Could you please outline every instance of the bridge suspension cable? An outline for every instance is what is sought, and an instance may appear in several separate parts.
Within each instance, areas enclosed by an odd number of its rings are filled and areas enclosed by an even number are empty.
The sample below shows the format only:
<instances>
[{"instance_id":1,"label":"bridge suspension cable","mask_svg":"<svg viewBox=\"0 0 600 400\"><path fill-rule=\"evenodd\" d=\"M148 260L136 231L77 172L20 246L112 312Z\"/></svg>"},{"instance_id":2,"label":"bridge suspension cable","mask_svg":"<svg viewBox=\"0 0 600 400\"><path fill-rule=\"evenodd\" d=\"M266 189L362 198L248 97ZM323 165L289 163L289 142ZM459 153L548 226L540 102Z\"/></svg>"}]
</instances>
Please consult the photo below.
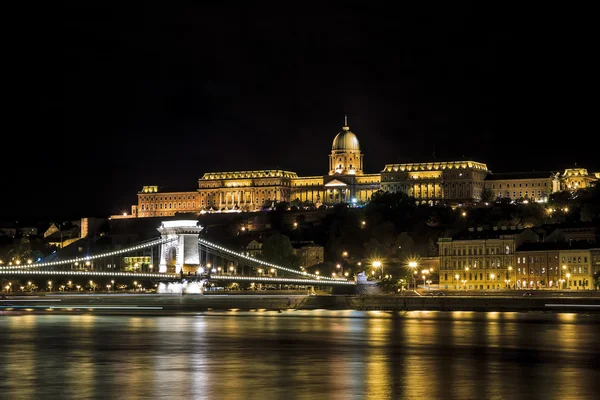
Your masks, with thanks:
<instances>
[{"instance_id":1,"label":"bridge suspension cable","mask_svg":"<svg viewBox=\"0 0 600 400\"><path fill-rule=\"evenodd\" d=\"M339 281L343 282L348 280L343 279L339 279L331 278L309 273L305 271L300 271L278 265L251 257L234 251L208 241L203 239L199 239L199 243L212 250L223 253L252 262L257 264L303 276L313 278L319 281Z\"/></svg>"},{"instance_id":2,"label":"bridge suspension cable","mask_svg":"<svg viewBox=\"0 0 600 400\"><path fill-rule=\"evenodd\" d=\"M122 249L110 251L108 252L65 260L45 262L0 267L0 270L12 270L35 269L56 266L60 266L78 262L84 262L122 254L170 242L179 239L175 237L176 238L160 238L144 243L140 243L130 247Z\"/></svg>"}]
</instances>

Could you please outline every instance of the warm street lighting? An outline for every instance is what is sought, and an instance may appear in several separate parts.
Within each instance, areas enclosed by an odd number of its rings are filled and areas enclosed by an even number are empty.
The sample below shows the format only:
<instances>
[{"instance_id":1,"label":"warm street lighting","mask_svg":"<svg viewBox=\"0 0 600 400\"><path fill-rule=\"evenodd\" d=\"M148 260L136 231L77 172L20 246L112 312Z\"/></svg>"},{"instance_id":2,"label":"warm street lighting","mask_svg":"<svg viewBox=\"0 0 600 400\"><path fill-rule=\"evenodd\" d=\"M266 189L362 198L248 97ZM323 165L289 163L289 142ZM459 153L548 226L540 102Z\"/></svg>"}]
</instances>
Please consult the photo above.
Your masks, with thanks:
<instances>
[{"instance_id":1,"label":"warm street lighting","mask_svg":"<svg viewBox=\"0 0 600 400\"><path fill-rule=\"evenodd\" d=\"M375 268L381 268L381 276L383 276L383 263L381 261L377 260L376 260L372 262L372 266Z\"/></svg>"},{"instance_id":2,"label":"warm street lighting","mask_svg":"<svg viewBox=\"0 0 600 400\"><path fill-rule=\"evenodd\" d=\"M559 282L561 283L560 288L560 289L564 289L563 288L562 282L563 284L565 281L562 277L563 271L567 272L566 271L567 267L566 265L562 265L562 269L559 269Z\"/></svg>"},{"instance_id":3,"label":"warm street lighting","mask_svg":"<svg viewBox=\"0 0 600 400\"><path fill-rule=\"evenodd\" d=\"M342 254L343 257L347 257L348 256L348 252L347 251L343 251Z\"/></svg>"},{"instance_id":4,"label":"warm street lighting","mask_svg":"<svg viewBox=\"0 0 600 400\"><path fill-rule=\"evenodd\" d=\"M339 265L338 263L336 266L337 269L340 269L341 267L340 263Z\"/></svg>"},{"instance_id":5,"label":"warm street lighting","mask_svg":"<svg viewBox=\"0 0 600 400\"><path fill-rule=\"evenodd\" d=\"M296 223L295 221L293 224L294 227L297 227L298 225L297 221Z\"/></svg>"},{"instance_id":6,"label":"warm street lighting","mask_svg":"<svg viewBox=\"0 0 600 400\"><path fill-rule=\"evenodd\" d=\"M413 285L415 290L417 286L416 283L416 273L417 273L416 269L418 266L418 262L415 260L410 260L408 263L409 268L413 269Z\"/></svg>"}]
</instances>

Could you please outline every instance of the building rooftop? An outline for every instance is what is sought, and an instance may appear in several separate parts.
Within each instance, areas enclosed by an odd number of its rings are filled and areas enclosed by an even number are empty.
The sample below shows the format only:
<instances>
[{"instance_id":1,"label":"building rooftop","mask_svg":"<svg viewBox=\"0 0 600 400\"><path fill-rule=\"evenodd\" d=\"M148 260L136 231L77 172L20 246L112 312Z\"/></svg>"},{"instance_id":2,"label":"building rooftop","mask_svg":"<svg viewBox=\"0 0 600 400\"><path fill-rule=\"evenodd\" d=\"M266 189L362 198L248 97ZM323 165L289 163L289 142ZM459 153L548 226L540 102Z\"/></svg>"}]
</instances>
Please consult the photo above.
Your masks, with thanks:
<instances>
[{"instance_id":1,"label":"building rooftop","mask_svg":"<svg viewBox=\"0 0 600 400\"><path fill-rule=\"evenodd\" d=\"M532 171L528 172L524 172L502 173L491 173L486 176L485 180L501 180L524 179L536 179L551 178L553 173L550 171Z\"/></svg>"},{"instance_id":2,"label":"building rooftop","mask_svg":"<svg viewBox=\"0 0 600 400\"><path fill-rule=\"evenodd\" d=\"M502 236L507 235L514 235L520 233L530 228L515 227L509 227L494 229L471 228L470 229L456 234L452 236L452 240L471 240L494 239L498 239Z\"/></svg>"},{"instance_id":3,"label":"building rooftop","mask_svg":"<svg viewBox=\"0 0 600 400\"><path fill-rule=\"evenodd\" d=\"M193 187L181 187L159 186L144 186L142 190L137 193L139 194L162 193L184 193L197 192L197 188Z\"/></svg>"},{"instance_id":4,"label":"building rooftop","mask_svg":"<svg viewBox=\"0 0 600 400\"><path fill-rule=\"evenodd\" d=\"M517 252L532 251L566 250L579 250L596 248L600 248L600 244L592 242L584 241L571 241L567 242L561 241L554 242L526 242L519 246L516 250Z\"/></svg>"},{"instance_id":5,"label":"building rooftop","mask_svg":"<svg viewBox=\"0 0 600 400\"><path fill-rule=\"evenodd\" d=\"M217 172L213 172L205 173L200 180L230 179L239 179L258 178L275 177L298 178L296 172L287 171L283 170L271 170L267 169L265 170L243 171Z\"/></svg>"},{"instance_id":6,"label":"building rooftop","mask_svg":"<svg viewBox=\"0 0 600 400\"><path fill-rule=\"evenodd\" d=\"M486 164L472 161L449 161L443 162L440 161L436 162L413 163L395 164L386 164L384 168L381 172L413 171L430 171L450 169L477 169L485 171L488 171Z\"/></svg>"}]
</instances>

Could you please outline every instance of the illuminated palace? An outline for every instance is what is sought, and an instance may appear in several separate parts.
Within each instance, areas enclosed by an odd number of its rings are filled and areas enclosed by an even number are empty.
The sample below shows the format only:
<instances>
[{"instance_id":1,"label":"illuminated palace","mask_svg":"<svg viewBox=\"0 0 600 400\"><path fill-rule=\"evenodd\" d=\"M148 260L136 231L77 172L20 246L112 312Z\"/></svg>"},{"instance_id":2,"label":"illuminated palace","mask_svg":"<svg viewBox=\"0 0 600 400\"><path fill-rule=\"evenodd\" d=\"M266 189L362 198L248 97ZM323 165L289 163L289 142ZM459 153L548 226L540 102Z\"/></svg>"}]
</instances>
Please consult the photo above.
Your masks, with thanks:
<instances>
[{"instance_id":1,"label":"illuminated palace","mask_svg":"<svg viewBox=\"0 0 600 400\"><path fill-rule=\"evenodd\" d=\"M363 158L358 139L346 122L334 139L329 157L328 175L300 177L294 172L283 170L266 170L215 172L205 173L198 181L198 187L194 189L171 190L157 186L145 186L138 194L137 204L132 206L131 214L114 215L110 218L124 218L174 216L179 213L231 212L256 211L279 202L308 202L317 205L345 202L350 203L366 203L377 190L391 192L403 192L414 197L421 204L445 204L452 205L477 203L482 200L485 190L495 198L526 199L533 201L546 201L549 194L560 190L584 188L594 184L600 177L600 173L590 174L583 168L567 169L564 174L552 173L493 174L484 163L472 161L440 161L420 163L388 164L378 173L365 174L363 170Z\"/></svg>"}]
</instances>

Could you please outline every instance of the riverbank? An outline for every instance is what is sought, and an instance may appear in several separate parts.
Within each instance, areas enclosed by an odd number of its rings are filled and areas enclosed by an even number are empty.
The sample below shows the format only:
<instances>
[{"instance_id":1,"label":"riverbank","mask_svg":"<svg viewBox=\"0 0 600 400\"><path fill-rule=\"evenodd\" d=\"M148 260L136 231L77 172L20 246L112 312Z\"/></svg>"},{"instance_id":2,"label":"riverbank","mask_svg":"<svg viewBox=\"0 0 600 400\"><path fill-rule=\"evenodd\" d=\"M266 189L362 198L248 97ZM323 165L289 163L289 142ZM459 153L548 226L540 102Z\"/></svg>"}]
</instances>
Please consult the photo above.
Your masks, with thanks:
<instances>
[{"instance_id":1,"label":"riverbank","mask_svg":"<svg viewBox=\"0 0 600 400\"><path fill-rule=\"evenodd\" d=\"M36 312L34 311L113 313L181 313L223 310L311 310L323 309L338 310L376 310L399 311L426 310L447 311L503 311L600 312L600 297L581 297L521 296L417 296L382 295L376 296L281 294L247 295L240 294L194 295L162 294L82 294L78 295L17 296L0 299L0 310L5 312L18 311Z\"/></svg>"}]
</instances>

